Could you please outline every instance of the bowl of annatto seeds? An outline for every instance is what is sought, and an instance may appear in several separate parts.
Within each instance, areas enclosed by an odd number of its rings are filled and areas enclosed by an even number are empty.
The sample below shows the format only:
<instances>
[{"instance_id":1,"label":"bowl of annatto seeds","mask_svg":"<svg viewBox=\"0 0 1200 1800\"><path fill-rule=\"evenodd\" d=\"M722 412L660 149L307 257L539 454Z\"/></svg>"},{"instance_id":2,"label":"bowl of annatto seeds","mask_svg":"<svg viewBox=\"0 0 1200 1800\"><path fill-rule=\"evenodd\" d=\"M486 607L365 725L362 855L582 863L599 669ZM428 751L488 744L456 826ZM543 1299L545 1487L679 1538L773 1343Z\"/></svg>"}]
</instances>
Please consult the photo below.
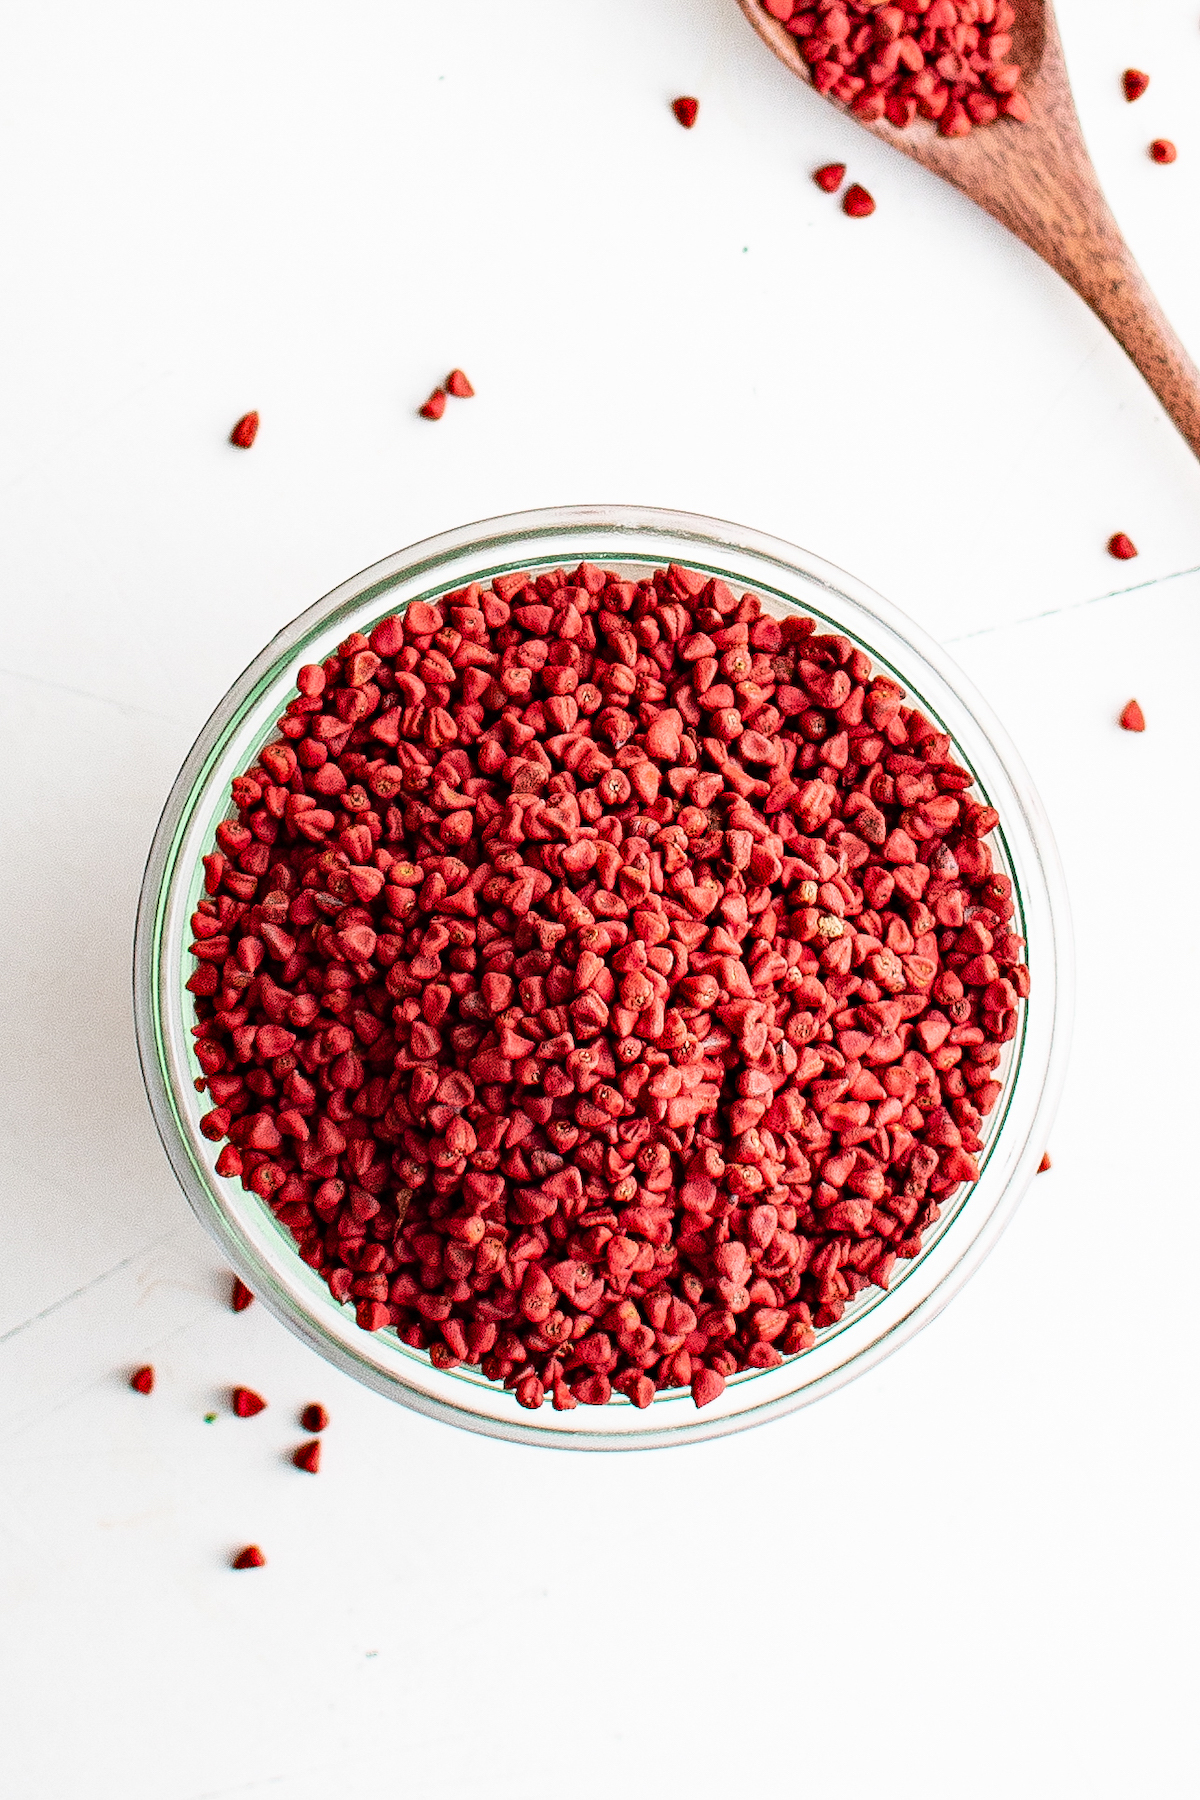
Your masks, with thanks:
<instances>
[{"instance_id":1,"label":"bowl of annatto seeds","mask_svg":"<svg viewBox=\"0 0 1200 1800\"><path fill-rule=\"evenodd\" d=\"M1050 830L1016 752L949 658L882 598L815 556L755 532L687 514L582 506L498 519L428 540L354 577L286 627L239 678L203 729L169 797L148 862L137 929L134 994L143 1071L159 1131L186 1196L248 1286L295 1332L345 1371L425 1414L502 1438L578 1448L647 1448L743 1429L813 1400L867 1369L935 1315L1000 1236L1044 1153L1065 1060L1070 986L1069 916Z\"/></svg>"}]
</instances>

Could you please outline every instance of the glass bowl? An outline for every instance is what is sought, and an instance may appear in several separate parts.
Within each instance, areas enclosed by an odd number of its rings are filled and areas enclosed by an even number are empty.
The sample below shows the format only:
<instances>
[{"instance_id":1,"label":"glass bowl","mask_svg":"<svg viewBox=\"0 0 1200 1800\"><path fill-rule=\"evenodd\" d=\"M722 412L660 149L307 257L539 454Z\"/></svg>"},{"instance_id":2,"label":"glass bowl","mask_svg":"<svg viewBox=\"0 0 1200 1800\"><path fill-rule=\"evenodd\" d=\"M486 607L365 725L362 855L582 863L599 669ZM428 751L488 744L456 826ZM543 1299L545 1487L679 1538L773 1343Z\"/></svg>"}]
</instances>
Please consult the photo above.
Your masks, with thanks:
<instances>
[{"instance_id":1,"label":"glass bowl","mask_svg":"<svg viewBox=\"0 0 1200 1800\"><path fill-rule=\"evenodd\" d=\"M150 851L140 898L133 968L136 1026L144 1079L160 1136L184 1193L238 1274L290 1329L340 1369L425 1415L513 1442L578 1449L639 1449L700 1440L760 1424L829 1393L891 1353L934 1317L984 1259L1009 1221L1045 1149L1068 1055L1072 981L1069 909L1051 830L1028 775L1003 731L948 655L902 614L859 581L808 552L744 527L681 513L620 506L583 506L522 513L463 527L403 550L344 583L285 627L240 676L204 726L170 793ZM1013 880L1017 930L1025 937L1033 987L1001 1069L1002 1095L986 1122L980 1180L952 1197L917 1258L899 1265L890 1290L865 1289L810 1350L773 1368L734 1375L718 1400L698 1411L688 1390L667 1390L641 1411L617 1394L604 1407L524 1412L513 1395L468 1366L442 1372L389 1331L367 1334L304 1261L263 1200L213 1172L219 1147L204 1138L198 1124L208 1102L195 1091L188 920L202 889L201 856L211 848L216 825L231 813L230 782L273 736L299 664L322 661L346 635L408 605L508 572L576 564L585 559L636 578L673 561L754 591L776 617L799 608L859 645L951 739L1001 823L990 840L997 863Z\"/></svg>"}]
</instances>

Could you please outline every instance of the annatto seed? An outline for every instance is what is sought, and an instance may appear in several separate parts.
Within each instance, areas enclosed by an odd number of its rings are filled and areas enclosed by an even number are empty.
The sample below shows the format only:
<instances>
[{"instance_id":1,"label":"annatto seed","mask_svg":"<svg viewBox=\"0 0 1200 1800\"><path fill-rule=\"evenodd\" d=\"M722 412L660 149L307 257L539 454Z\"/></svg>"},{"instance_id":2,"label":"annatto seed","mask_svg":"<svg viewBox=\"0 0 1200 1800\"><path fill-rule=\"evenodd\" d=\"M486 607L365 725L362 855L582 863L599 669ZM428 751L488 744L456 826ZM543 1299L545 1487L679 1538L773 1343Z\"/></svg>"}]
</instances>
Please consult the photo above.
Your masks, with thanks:
<instances>
[{"instance_id":1,"label":"annatto seed","mask_svg":"<svg viewBox=\"0 0 1200 1800\"><path fill-rule=\"evenodd\" d=\"M997 822L947 738L851 641L802 616L764 617L758 598L679 565L635 579L585 563L573 570L516 571L411 605L302 671L276 737L236 780L193 917L197 1060L212 1103L202 1129L220 1148L215 1168L261 1199L363 1330L390 1330L444 1373L477 1368L527 1409L627 1403L641 1409L672 1388L707 1406L730 1378L802 1353L864 1292L887 1288L964 1182L973 1183L1030 982L1013 888L988 843Z\"/></svg>"},{"instance_id":2,"label":"annatto seed","mask_svg":"<svg viewBox=\"0 0 1200 1800\"><path fill-rule=\"evenodd\" d=\"M303 1428L310 1433L320 1433L327 1428L329 1421L329 1416L325 1408L316 1402L306 1407L301 1414L300 1421Z\"/></svg>"},{"instance_id":3,"label":"annatto seed","mask_svg":"<svg viewBox=\"0 0 1200 1800\"><path fill-rule=\"evenodd\" d=\"M1149 145L1149 153L1152 159L1159 164L1170 164L1175 162L1177 158L1177 150L1175 145L1172 141L1165 139L1156 139Z\"/></svg>"},{"instance_id":4,"label":"annatto seed","mask_svg":"<svg viewBox=\"0 0 1200 1800\"><path fill-rule=\"evenodd\" d=\"M463 371L456 368L450 372L445 382L446 392L455 397L466 398L475 396L475 390Z\"/></svg>"},{"instance_id":5,"label":"annatto seed","mask_svg":"<svg viewBox=\"0 0 1200 1800\"><path fill-rule=\"evenodd\" d=\"M155 1372L152 1365L145 1365L132 1372L129 1384L135 1391L147 1396L153 1389L155 1381Z\"/></svg>"},{"instance_id":6,"label":"annatto seed","mask_svg":"<svg viewBox=\"0 0 1200 1800\"><path fill-rule=\"evenodd\" d=\"M1012 47L1016 10L1009 0L924 0L912 7L873 0L820 0L763 0L768 10L795 38L818 91L842 103L867 125L885 120L904 130L919 116L936 122L943 135L957 137L1004 117L1023 123L1032 113L1025 95L1019 92L1021 68L1006 60Z\"/></svg>"},{"instance_id":7,"label":"annatto seed","mask_svg":"<svg viewBox=\"0 0 1200 1800\"><path fill-rule=\"evenodd\" d=\"M1131 539L1123 531L1113 535L1110 539L1107 547L1110 555L1119 560L1130 560L1137 557L1138 551Z\"/></svg>"},{"instance_id":8,"label":"annatto seed","mask_svg":"<svg viewBox=\"0 0 1200 1800\"><path fill-rule=\"evenodd\" d=\"M846 174L846 165L842 163L832 163L818 168L813 174L813 181L826 193L834 193L841 186Z\"/></svg>"},{"instance_id":9,"label":"annatto seed","mask_svg":"<svg viewBox=\"0 0 1200 1800\"><path fill-rule=\"evenodd\" d=\"M255 1416L266 1408L267 1402L257 1393L244 1387L235 1387L232 1391L231 1402L233 1411L238 1417L245 1418Z\"/></svg>"},{"instance_id":10,"label":"annatto seed","mask_svg":"<svg viewBox=\"0 0 1200 1800\"><path fill-rule=\"evenodd\" d=\"M848 188L843 199L843 210L849 217L858 218L870 216L876 209L876 204L873 198L865 188L856 183Z\"/></svg>"},{"instance_id":11,"label":"annatto seed","mask_svg":"<svg viewBox=\"0 0 1200 1800\"><path fill-rule=\"evenodd\" d=\"M319 1471L321 1451L321 1445L320 1440L314 1440L297 1448L292 1457L293 1464L299 1469L314 1474Z\"/></svg>"},{"instance_id":12,"label":"annatto seed","mask_svg":"<svg viewBox=\"0 0 1200 1800\"><path fill-rule=\"evenodd\" d=\"M434 389L427 401L418 409L420 416L432 420L441 419L445 411L446 403L446 393L443 388L439 387Z\"/></svg>"},{"instance_id":13,"label":"annatto seed","mask_svg":"<svg viewBox=\"0 0 1200 1800\"><path fill-rule=\"evenodd\" d=\"M253 445L259 428L260 418L258 411L251 411L241 417L232 428L229 441L234 446L247 449Z\"/></svg>"},{"instance_id":14,"label":"annatto seed","mask_svg":"<svg viewBox=\"0 0 1200 1800\"><path fill-rule=\"evenodd\" d=\"M672 110L679 123L686 129L690 129L695 125L699 108L699 102L695 97L686 96L678 98L672 102Z\"/></svg>"},{"instance_id":15,"label":"annatto seed","mask_svg":"<svg viewBox=\"0 0 1200 1800\"><path fill-rule=\"evenodd\" d=\"M1146 92L1150 82L1149 75L1133 68L1125 70L1122 80L1125 96L1128 102L1134 102Z\"/></svg>"},{"instance_id":16,"label":"annatto seed","mask_svg":"<svg viewBox=\"0 0 1200 1800\"><path fill-rule=\"evenodd\" d=\"M239 1313L247 1309L254 1301L254 1296L251 1290L238 1278L233 1279L231 1294L231 1306L232 1310Z\"/></svg>"},{"instance_id":17,"label":"annatto seed","mask_svg":"<svg viewBox=\"0 0 1200 1800\"><path fill-rule=\"evenodd\" d=\"M261 1549L256 1545L250 1545L239 1552L232 1560L232 1568L240 1570L265 1566L267 1560Z\"/></svg>"},{"instance_id":18,"label":"annatto seed","mask_svg":"<svg viewBox=\"0 0 1200 1800\"><path fill-rule=\"evenodd\" d=\"M1145 732L1145 719L1142 709L1136 699L1131 699L1121 712L1119 722L1122 729L1132 732Z\"/></svg>"}]
</instances>

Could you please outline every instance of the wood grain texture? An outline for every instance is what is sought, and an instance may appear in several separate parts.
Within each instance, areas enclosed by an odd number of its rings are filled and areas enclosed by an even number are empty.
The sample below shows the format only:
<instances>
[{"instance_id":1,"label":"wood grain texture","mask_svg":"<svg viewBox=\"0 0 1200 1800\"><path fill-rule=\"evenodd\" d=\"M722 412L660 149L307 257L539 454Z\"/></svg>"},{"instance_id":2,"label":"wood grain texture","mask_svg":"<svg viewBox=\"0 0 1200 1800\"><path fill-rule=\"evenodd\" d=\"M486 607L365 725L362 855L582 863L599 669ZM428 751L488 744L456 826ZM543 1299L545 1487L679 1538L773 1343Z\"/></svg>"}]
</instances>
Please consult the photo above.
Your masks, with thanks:
<instances>
[{"instance_id":1,"label":"wood grain texture","mask_svg":"<svg viewBox=\"0 0 1200 1800\"><path fill-rule=\"evenodd\" d=\"M1196 455L1200 458L1200 373L1174 332L1126 244L1106 202L1085 145L1069 85L1057 24L1050 0L1012 0L1017 12L1012 57L1023 69L1023 87L1034 113L1026 125L1003 119L962 139L944 139L931 121L919 119L905 132L885 121L867 124L839 105L853 121L957 187L1036 252L1078 292L1126 350ZM739 6L771 50L799 78L813 87L811 74L792 35L755 0L738 0Z\"/></svg>"}]
</instances>

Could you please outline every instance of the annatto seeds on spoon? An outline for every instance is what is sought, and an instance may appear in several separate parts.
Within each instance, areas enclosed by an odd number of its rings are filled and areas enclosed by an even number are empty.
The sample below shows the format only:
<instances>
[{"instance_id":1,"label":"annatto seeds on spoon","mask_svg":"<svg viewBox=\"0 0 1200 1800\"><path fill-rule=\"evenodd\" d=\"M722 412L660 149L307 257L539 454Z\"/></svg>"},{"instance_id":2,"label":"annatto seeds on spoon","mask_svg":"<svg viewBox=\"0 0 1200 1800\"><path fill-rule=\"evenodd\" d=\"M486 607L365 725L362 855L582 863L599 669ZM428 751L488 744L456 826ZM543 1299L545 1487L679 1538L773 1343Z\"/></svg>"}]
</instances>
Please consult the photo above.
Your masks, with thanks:
<instances>
[{"instance_id":1,"label":"annatto seeds on spoon","mask_svg":"<svg viewBox=\"0 0 1200 1800\"><path fill-rule=\"evenodd\" d=\"M919 116L936 121L943 136L963 136L1004 116L1023 122L1031 116L1028 101L1019 91L1020 68L1008 60L1016 14L1009 0L906 0L905 4L879 4L877 0L821 0L820 5L798 0L763 0L764 6L794 36L818 90L846 104L864 123L886 120L904 130Z\"/></svg>"},{"instance_id":2,"label":"annatto seeds on spoon","mask_svg":"<svg viewBox=\"0 0 1200 1800\"><path fill-rule=\"evenodd\" d=\"M642 1408L664 1388L689 1387L699 1406L717 1398L728 1376L804 1351L864 1288L886 1287L963 1184L978 1179L983 1123L1001 1095L1000 1065L1029 987L1010 885L987 844L998 815L977 796L950 740L847 639L798 616L765 618L757 598L679 566L636 581L587 565L478 583L346 638L323 664L302 667L278 737L233 784L234 815L219 826L194 924L196 1051L213 1103L201 1129L222 1146L216 1167L264 1199L364 1330L392 1329L441 1369L478 1365L526 1407L604 1404L615 1391Z\"/></svg>"}]
</instances>

